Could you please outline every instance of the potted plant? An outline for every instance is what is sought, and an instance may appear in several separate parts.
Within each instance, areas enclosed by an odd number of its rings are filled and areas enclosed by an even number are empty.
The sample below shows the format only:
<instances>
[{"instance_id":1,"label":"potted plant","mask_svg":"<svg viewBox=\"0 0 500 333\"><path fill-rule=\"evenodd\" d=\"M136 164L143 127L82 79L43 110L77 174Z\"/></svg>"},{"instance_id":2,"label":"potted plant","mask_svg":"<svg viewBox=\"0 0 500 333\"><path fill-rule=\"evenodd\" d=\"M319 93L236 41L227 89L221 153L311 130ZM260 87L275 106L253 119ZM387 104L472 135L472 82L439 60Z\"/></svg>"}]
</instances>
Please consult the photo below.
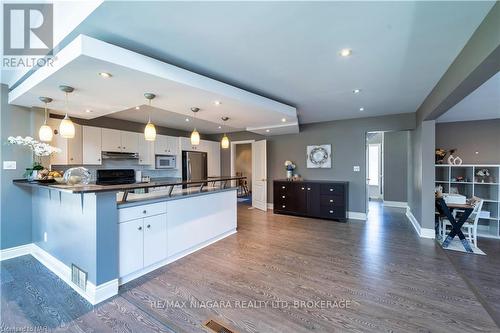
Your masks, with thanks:
<instances>
[{"instance_id":1,"label":"potted plant","mask_svg":"<svg viewBox=\"0 0 500 333\"><path fill-rule=\"evenodd\" d=\"M287 178L288 180L292 179L293 175L293 171L295 170L296 166L292 161L288 160L285 161L285 166Z\"/></svg>"},{"instance_id":2,"label":"potted plant","mask_svg":"<svg viewBox=\"0 0 500 333\"><path fill-rule=\"evenodd\" d=\"M54 153L60 153L62 149L48 145L50 144L40 142L28 136L24 138L20 136L12 137L14 136L9 136L7 140L11 144L19 145L24 146L28 148L32 151L34 161L32 167L26 168L26 172L22 175L29 180L36 179L38 172L45 169L41 163L41 158L45 156L49 156Z\"/></svg>"}]
</instances>

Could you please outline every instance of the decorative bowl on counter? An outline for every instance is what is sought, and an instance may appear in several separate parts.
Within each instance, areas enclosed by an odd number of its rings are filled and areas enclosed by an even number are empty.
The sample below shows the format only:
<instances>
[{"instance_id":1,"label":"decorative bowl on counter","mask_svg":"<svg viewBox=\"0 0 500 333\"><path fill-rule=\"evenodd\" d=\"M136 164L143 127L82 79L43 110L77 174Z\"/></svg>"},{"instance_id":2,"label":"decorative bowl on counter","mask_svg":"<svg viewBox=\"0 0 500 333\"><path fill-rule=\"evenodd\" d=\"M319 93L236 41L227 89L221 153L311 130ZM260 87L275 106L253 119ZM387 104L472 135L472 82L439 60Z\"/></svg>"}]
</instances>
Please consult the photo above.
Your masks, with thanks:
<instances>
[{"instance_id":1,"label":"decorative bowl on counter","mask_svg":"<svg viewBox=\"0 0 500 333\"><path fill-rule=\"evenodd\" d=\"M69 185L83 184L85 185L89 183L91 179L91 175L89 171L85 168L81 167L74 167L76 168L71 168L67 170L64 174L64 182Z\"/></svg>"}]
</instances>

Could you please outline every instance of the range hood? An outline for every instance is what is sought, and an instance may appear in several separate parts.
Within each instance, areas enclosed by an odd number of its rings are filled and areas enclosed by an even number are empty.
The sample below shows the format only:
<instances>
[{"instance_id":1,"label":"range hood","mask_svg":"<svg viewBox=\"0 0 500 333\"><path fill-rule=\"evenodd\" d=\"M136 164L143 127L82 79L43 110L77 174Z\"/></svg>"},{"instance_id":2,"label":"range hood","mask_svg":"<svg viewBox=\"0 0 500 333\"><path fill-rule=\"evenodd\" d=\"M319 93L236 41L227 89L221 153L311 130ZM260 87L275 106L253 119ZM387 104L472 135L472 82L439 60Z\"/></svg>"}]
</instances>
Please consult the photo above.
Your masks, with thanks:
<instances>
[{"instance_id":1,"label":"range hood","mask_svg":"<svg viewBox=\"0 0 500 333\"><path fill-rule=\"evenodd\" d=\"M137 160L139 157L139 153L116 152L102 151L102 159L124 160Z\"/></svg>"}]
</instances>

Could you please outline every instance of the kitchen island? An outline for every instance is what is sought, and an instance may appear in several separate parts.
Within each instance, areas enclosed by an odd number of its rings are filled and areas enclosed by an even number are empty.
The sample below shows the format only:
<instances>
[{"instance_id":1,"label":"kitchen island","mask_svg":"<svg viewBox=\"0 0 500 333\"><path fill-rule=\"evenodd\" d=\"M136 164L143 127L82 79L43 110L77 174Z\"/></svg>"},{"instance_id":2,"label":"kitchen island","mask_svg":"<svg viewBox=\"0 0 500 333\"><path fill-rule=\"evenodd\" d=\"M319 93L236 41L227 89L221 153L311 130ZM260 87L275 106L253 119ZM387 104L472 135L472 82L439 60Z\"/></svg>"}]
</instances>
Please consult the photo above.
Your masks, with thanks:
<instances>
[{"instance_id":1,"label":"kitchen island","mask_svg":"<svg viewBox=\"0 0 500 333\"><path fill-rule=\"evenodd\" d=\"M123 284L211 244L236 232L237 220L237 203L236 188L225 186L229 182L243 177L221 177L195 181L168 180L156 182L106 186L92 184L74 186L15 181L18 186L30 187L32 192L33 220L32 236L33 240L32 255L55 273L91 303L96 304L117 294L119 285ZM144 189L159 189L144 194ZM183 185L197 187L178 188Z\"/></svg>"}]
</instances>

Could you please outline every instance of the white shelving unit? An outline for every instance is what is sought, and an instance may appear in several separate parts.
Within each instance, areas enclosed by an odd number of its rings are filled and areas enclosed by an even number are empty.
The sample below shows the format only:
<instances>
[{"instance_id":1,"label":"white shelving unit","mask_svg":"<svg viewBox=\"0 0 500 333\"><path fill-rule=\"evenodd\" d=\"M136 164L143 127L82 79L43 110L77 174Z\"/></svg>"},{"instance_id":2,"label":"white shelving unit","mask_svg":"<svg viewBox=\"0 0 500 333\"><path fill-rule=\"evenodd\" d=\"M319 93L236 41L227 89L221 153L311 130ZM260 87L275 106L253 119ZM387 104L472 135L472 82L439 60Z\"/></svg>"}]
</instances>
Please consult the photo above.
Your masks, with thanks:
<instances>
[{"instance_id":1,"label":"white shelving unit","mask_svg":"<svg viewBox=\"0 0 500 333\"><path fill-rule=\"evenodd\" d=\"M436 170L435 177L435 186L443 186L443 192L447 193L450 192L450 188L456 188L459 194L465 195L467 197L476 196L484 200L483 211L490 211L490 218L480 218L478 225L478 235L483 237L496 238L500 239L500 165L462 165L458 166L442 164L444 165L435 165ZM489 179L483 181L476 176L476 172L481 169L488 169L490 174ZM463 181L457 181L458 177L463 177Z\"/></svg>"}]
</instances>

